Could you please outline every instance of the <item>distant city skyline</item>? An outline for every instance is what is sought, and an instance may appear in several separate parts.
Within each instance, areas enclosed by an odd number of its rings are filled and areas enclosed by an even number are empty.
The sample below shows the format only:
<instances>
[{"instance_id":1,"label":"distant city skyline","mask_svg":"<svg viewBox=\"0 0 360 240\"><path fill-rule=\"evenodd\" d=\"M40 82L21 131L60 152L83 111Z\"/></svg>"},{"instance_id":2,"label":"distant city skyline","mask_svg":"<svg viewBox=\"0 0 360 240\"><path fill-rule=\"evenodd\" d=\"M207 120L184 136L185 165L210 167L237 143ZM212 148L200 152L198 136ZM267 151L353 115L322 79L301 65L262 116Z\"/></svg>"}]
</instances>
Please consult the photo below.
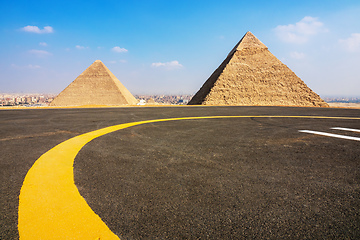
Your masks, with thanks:
<instances>
[{"instance_id":1,"label":"distant city skyline","mask_svg":"<svg viewBox=\"0 0 360 240\"><path fill-rule=\"evenodd\" d=\"M37 107L38 106L48 106L53 101L56 96L55 94L6 94L0 93L0 107L23 106L29 107L33 106ZM193 95L135 95L134 97L139 101L135 104L130 105L151 105L155 104L178 105L185 105L189 102Z\"/></svg>"},{"instance_id":2,"label":"distant city skyline","mask_svg":"<svg viewBox=\"0 0 360 240\"><path fill-rule=\"evenodd\" d=\"M150 94L194 94L226 57L229 52L248 30L250 31L266 45L273 54L297 74L308 86L322 97L335 96L347 96L360 97L360 76L358 66L360 59L360 2L355 0L331 1L255 1L247 2L231 0L218 2L210 0L188 1L143 0L135 1L57 1L1 1L0 6L0 93L47 93L58 94L66 87L93 62L99 58L125 86L133 95Z\"/></svg>"},{"instance_id":3,"label":"distant city skyline","mask_svg":"<svg viewBox=\"0 0 360 240\"><path fill-rule=\"evenodd\" d=\"M42 107L49 106L49 102L50 104L56 96L56 94L15 94L6 94L0 93L0 108L7 107ZM160 94L158 95L135 95L134 97L140 101L136 105L155 105L159 104L172 105L187 105L190 100L192 99L193 95L168 95ZM345 107L359 108L360 104L360 98L352 97L345 97L335 98L325 97L324 100L329 103L330 107L336 107L340 106ZM338 102L341 105L337 105Z\"/></svg>"}]
</instances>

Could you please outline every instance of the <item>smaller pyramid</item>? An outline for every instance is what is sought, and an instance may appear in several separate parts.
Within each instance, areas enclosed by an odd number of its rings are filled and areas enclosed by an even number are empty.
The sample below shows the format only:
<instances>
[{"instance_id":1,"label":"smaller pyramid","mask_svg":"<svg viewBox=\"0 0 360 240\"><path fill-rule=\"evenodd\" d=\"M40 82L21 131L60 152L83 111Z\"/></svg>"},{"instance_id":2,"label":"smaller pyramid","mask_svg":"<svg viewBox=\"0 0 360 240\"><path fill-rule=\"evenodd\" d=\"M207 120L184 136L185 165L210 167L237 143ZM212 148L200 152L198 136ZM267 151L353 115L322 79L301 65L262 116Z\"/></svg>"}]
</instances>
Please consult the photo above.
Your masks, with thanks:
<instances>
[{"instance_id":1,"label":"smaller pyramid","mask_svg":"<svg viewBox=\"0 0 360 240\"><path fill-rule=\"evenodd\" d=\"M158 104L153 98L149 98L147 101L147 104L153 104L151 105Z\"/></svg>"},{"instance_id":2,"label":"smaller pyramid","mask_svg":"<svg viewBox=\"0 0 360 240\"><path fill-rule=\"evenodd\" d=\"M137 100L112 73L100 60L97 60L91 65L81 74L50 103L50 106L72 106L95 105L137 105Z\"/></svg>"},{"instance_id":3,"label":"smaller pyramid","mask_svg":"<svg viewBox=\"0 0 360 240\"><path fill-rule=\"evenodd\" d=\"M272 54L265 45L250 32L247 32L244 36L229 53L227 57L208 79L190 101L188 105L241 105L264 106L312 106L325 107L329 105L321 99L319 95L314 92L292 71Z\"/></svg>"}]
</instances>

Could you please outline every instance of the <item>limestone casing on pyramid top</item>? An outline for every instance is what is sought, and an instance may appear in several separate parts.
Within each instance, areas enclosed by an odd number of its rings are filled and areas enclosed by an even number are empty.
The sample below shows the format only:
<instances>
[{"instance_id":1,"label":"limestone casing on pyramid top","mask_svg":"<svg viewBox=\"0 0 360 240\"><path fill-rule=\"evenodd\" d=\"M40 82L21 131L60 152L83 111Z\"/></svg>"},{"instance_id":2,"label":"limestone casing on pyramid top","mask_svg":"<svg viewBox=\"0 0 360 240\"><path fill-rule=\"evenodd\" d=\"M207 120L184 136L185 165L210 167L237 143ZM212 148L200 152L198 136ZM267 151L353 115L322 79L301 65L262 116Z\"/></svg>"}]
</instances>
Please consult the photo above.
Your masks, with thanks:
<instances>
[{"instance_id":1,"label":"limestone casing on pyramid top","mask_svg":"<svg viewBox=\"0 0 360 240\"><path fill-rule=\"evenodd\" d=\"M261 48L268 49L266 45L264 44L249 31L243 36L243 37L235 46L230 52L228 56L233 54L236 51L243 50L241 49L248 48Z\"/></svg>"},{"instance_id":2,"label":"limestone casing on pyramid top","mask_svg":"<svg viewBox=\"0 0 360 240\"><path fill-rule=\"evenodd\" d=\"M188 105L218 105L283 106L328 106L327 104L284 64L274 56L262 42L254 36L251 32L247 32L241 40L234 47L223 62L213 73L189 102Z\"/></svg>"},{"instance_id":3,"label":"limestone casing on pyramid top","mask_svg":"<svg viewBox=\"0 0 360 240\"><path fill-rule=\"evenodd\" d=\"M50 106L72 106L95 105L107 105L111 106L122 105L137 105L137 100L100 60L96 60L67 87L51 102Z\"/></svg>"}]
</instances>

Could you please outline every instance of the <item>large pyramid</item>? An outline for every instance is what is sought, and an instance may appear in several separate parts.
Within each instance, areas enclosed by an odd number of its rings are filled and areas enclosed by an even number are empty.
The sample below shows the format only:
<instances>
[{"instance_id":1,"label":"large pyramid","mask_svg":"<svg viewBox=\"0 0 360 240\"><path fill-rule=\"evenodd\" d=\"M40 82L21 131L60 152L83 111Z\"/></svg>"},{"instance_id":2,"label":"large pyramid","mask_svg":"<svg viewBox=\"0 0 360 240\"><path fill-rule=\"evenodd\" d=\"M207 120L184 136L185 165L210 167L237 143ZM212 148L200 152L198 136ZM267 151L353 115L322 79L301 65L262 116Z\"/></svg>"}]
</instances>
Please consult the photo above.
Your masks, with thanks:
<instances>
[{"instance_id":1,"label":"large pyramid","mask_svg":"<svg viewBox=\"0 0 360 240\"><path fill-rule=\"evenodd\" d=\"M50 106L71 106L94 105L133 105L137 104L137 100L135 98L122 84L100 60L97 60L91 65L81 74L67 87L50 103Z\"/></svg>"},{"instance_id":2,"label":"large pyramid","mask_svg":"<svg viewBox=\"0 0 360 240\"><path fill-rule=\"evenodd\" d=\"M235 46L222 63L214 72L195 95L188 104L191 105L246 105L279 106L318 106L325 107L329 105L327 104L284 64L273 55L263 43L254 36L251 32L247 32L237 45Z\"/></svg>"}]
</instances>

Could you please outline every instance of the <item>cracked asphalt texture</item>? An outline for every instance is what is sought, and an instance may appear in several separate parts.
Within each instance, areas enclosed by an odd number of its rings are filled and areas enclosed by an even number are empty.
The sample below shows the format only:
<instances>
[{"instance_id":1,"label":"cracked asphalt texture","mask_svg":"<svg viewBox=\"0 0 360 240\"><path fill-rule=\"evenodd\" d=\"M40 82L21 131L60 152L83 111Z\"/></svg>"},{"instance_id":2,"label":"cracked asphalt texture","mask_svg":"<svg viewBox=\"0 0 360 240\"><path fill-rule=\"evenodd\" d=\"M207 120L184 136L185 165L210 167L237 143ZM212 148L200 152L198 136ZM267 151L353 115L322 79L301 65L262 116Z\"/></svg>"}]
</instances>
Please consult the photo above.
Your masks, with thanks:
<instances>
[{"instance_id":1,"label":"cracked asphalt texture","mask_svg":"<svg viewBox=\"0 0 360 240\"><path fill-rule=\"evenodd\" d=\"M360 142L297 132L303 129L335 133L360 137L360 134L329 129L334 126L360 129L360 120L272 118L233 118L229 119L202 119L152 123L124 129L98 138L90 142L79 153L74 163L75 182L81 194L90 206L120 239L280 239L360 239ZM123 123L146 120L178 117L244 115L260 116L277 115L285 116L296 115L360 117L360 110L348 109L270 107L162 107L156 108L141 107L135 108L0 110L1 192L0 239L18 239L17 224L18 197L23 180L28 170L41 155L58 144L77 135L105 127Z\"/></svg>"}]
</instances>

